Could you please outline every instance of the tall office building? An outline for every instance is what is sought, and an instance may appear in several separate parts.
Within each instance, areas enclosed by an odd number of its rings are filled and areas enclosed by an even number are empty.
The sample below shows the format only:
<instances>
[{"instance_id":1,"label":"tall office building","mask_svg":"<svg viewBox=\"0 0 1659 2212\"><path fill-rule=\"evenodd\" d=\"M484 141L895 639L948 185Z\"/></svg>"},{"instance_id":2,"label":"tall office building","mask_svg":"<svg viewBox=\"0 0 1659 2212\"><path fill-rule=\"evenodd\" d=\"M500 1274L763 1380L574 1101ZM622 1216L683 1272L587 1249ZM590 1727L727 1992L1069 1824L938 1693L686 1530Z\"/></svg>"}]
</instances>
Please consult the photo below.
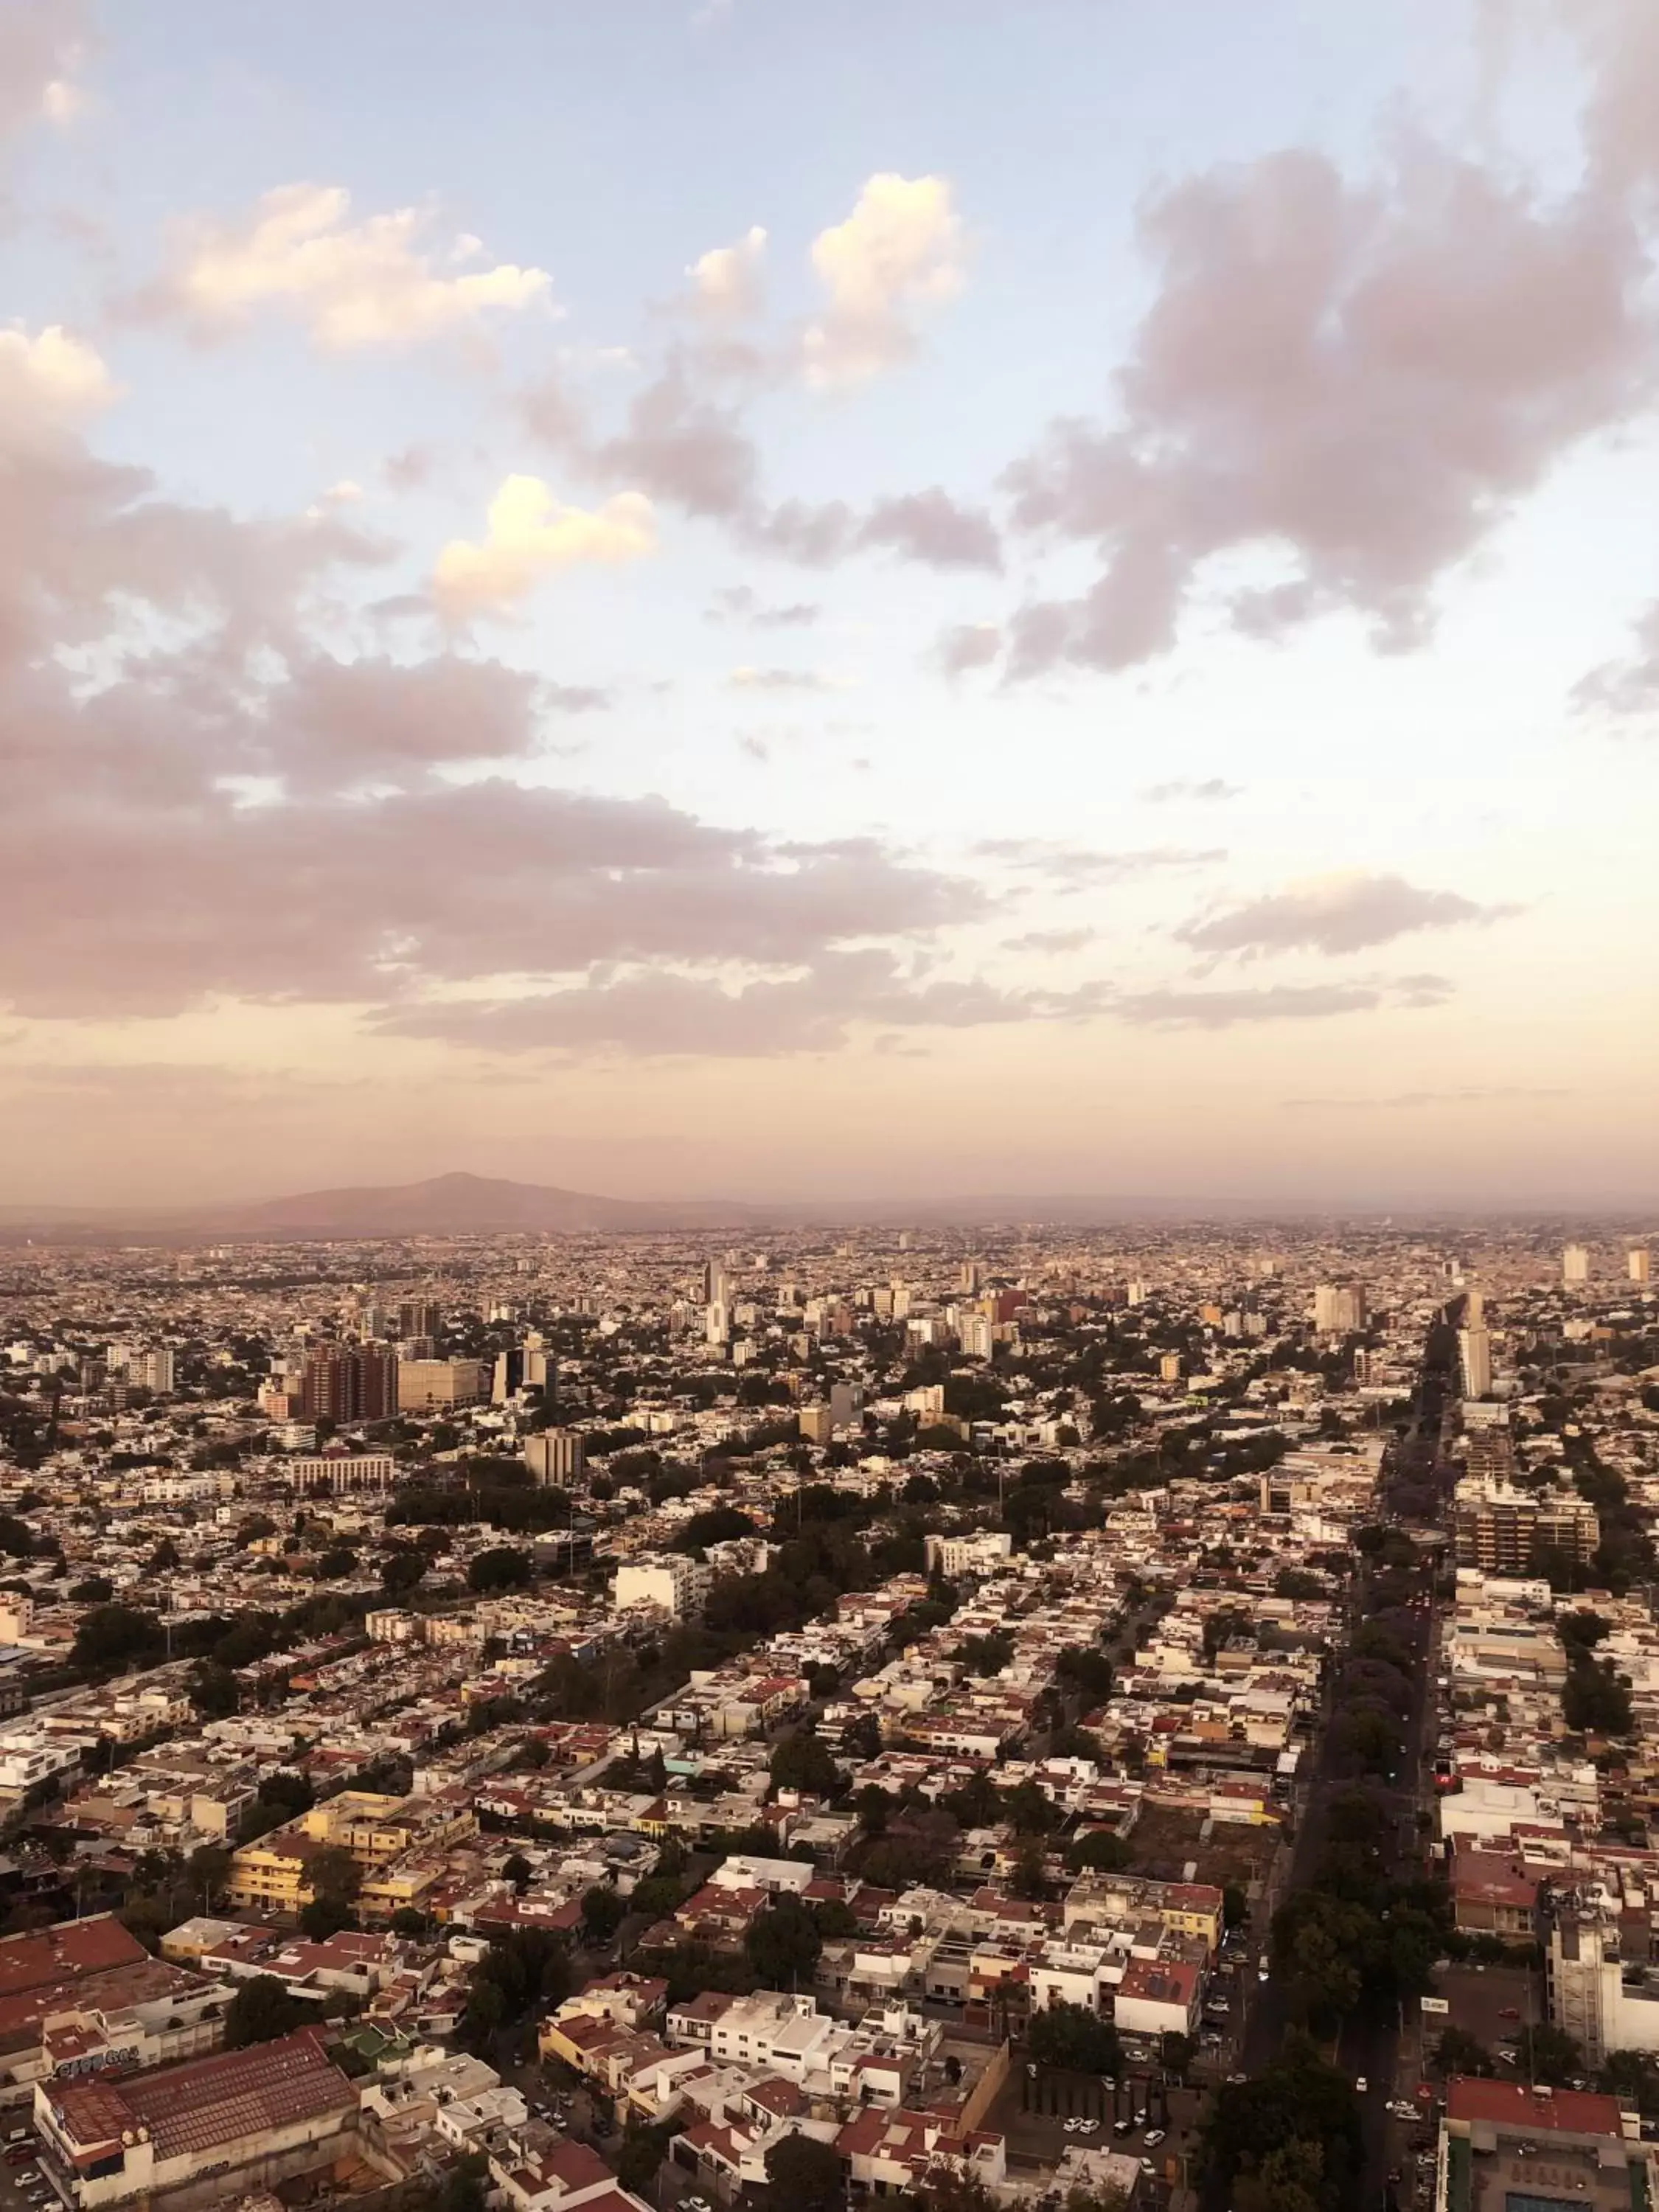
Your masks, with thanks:
<instances>
[{"instance_id":1,"label":"tall office building","mask_svg":"<svg viewBox=\"0 0 1659 2212\"><path fill-rule=\"evenodd\" d=\"M580 1432L560 1428L552 1428L532 1434L526 1438L523 1449L524 1462L538 1486L571 1487L580 1481L585 1469L585 1442Z\"/></svg>"},{"instance_id":2,"label":"tall office building","mask_svg":"<svg viewBox=\"0 0 1659 2212\"><path fill-rule=\"evenodd\" d=\"M397 1363L390 1346L368 1344L354 1346L326 1345L313 1347L306 1352L299 1393L301 1419L312 1421L325 1418L337 1423L387 1419L398 1407Z\"/></svg>"},{"instance_id":3,"label":"tall office building","mask_svg":"<svg viewBox=\"0 0 1659 2212\"><path fill-rule=\"evenodd\" d=\"M1477 1400L1489 1395L1493 1383L1490 1334L1483 1323L1465 1328L1458 1333L1464 1397Z\"/></svg>"},{"instance_id":4,"label":"tall office building","mask_svg":"<svg viewBox=\"0 0 1659 2212\"><path fill-rule=\"evenodd\" d=\"M1646 1247L1633 1247L1627 1252L1627 1268L1629 1279L1633 1283L1645 1285L1650 1281L1650 1254Z\"/></svg>"},{"instance_id":5,"label":"tall office building","mask_svg":"<svg viewBox=\"0 0 1659 2212\"><path fill-rule=\"evenodd\" d=\"M702 1273L703 1304L706 1307L729 1306L731 1300L729 1279L723 1261L710 1260L705 1263Z\"/></svg>"},{"instance_id":6,"label":"tall office building","mask_svg":"<svg viewBox=\"0 0 1659 2212\"><path fill-rule=\"evenodd\" d=\"M402 1302L398 1308L398 1332L401 1338L407 1340L412 1338L434 1339L439 1334L441 1317L438 1303L429 1300L414 1299Z\"/></svg>"},{"instance_id":7,"label":"tall office building","mask_svg":"<svg viewBox=\"0 0 1659 2212\"><path fill-rule=\"evenodd\" d=\"M525 1383L526 1355L522 1349L514 1348L495 1353L492 1364L491 1401L497 1405L506 1404Z\"/></svg>"},{"instance_id":8,"label":"tall office building","mask_svg":"<svg viewBox=\"0 0 1659 2212\"><path fill-rule=\"evenodd\" d=\"M1457 1485L1454 1496L1454 1531L1456 1564L1503 1575L1533 1572L1538 1547L1560 1551L1578 1562L1588 1562L1600 1540L1599 1518L1593 1505L1575 1493L1554 1492L1538 1493L1516 1489L1500 1476L1472 1473Z\"/></svg>"},{"instance_id":9,"label":"tall office building","mask_svg":"<svg viewBox=\"0 0 1659 2212\"><path fill-rule=\"evenodd\" d=\"M394 1370L398 1410L434 1411L477 1403L483 1395L489 1372L478 1360L471 1358L426 1358L398 1360Z\"/></svg>"},{"instance_id":10,"label":"tall office building","mask_svg":"<svg viewBox=\"0 0 1659 2212\"><path fill-rule=\"evenodd\" d=\"M1587 1248L1579 1243L1572 1243L1565 1247L1562 1256L1562 1280L1565 1286L1583 1285L1588 1282L1589 1276L1589 1255Z\"/></svg>"},{"instance_id":11,"label":"tall office building","mask_svg":"<svg viewBox=\"0 0 1659 2212\"><path fill-rule=\"evenodd\" d=\"M175 1389L176 1365L174 1353L170 1347L157 1347L130 1358L126 1370L128 1382L157 1395L170 1395Z\"/></svg>"},{"instance_id":12,"label":"tall office building","mask_svg":"<svg viewBox=\"0 0 1659 2212\"><path fill-rule=\"evenodd\" d=\"M1321 1284L1315 1289L1315 1328L1320 1334L1352 1334L1364 1329L1366 1324L1366 1299L1364 1286L1356 1283Z\"/></svg>"},{"instance_id":13,"label":"tall office building","mask_svg":"<svg viewBox=\"0 0 1659 2212\"><path fill-rule=\"evenodd\" d=\"M958 1273L958 1289L968 1295L976 1294L981 1288L983 1279L983 1264L976 1259L969 1259L961 1264Z\"/></svg>"},{"instance_id":14,"label":"tall office building","mask_svg":"<svg viewBox=\"0 0 1659 2212\"><path fill-rule=\"evenodd\" d=\"M864 1406L864 1391L860 1384L849 1382L836 1382L831 1385L829 1399L832 1425L837 1429L848 1430L859 1428L862 1423Z\"/></svg>"}]
</instances>

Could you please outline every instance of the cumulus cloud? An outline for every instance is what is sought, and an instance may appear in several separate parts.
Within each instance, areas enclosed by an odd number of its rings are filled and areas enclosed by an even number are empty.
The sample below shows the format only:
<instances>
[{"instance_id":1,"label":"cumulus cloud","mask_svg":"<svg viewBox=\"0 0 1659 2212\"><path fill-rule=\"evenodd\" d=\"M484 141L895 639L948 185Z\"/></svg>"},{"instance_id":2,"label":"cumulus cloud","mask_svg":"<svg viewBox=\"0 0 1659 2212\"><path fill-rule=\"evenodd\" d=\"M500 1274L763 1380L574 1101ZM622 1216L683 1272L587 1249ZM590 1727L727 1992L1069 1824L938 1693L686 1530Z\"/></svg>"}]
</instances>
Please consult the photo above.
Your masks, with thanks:
<instances>
[{"instance_id":1,"label":"cumulus cloud","mask_svg":"<svg viewBox=\"0 0 1659 2212\"><path fill-rule=\"evenodd\" d=\"M404 784L447 763L525 759L540 750L549 718L599 710L609 702L603 690L550 683L495 661L464 659L449 653L407 665L374 656L343 661L319 653L291 664L286 682L269 686L245 730L250 772L283 781L295 791L341 790L368 785Z\"/></svg>"},{"instance_id":2,"label":"cumulus cloud","mask_svg":"<svg viewBox=\"0 0 1659 2212\"><path fill-rule=\"evenodd\" d=\"M732 689L760 693L823 692L834 688L827 678L816 671L744 665L732 668L726 680Z\"/></svg>"},{"instance_id":3,"label":"cumulus cloud","mask_svg":"<svg viewBox=\"0 0 1659 2212\"><path fill-rule=\"evenodd\" d=\"M943 633L935 644L934 657L943 673L952 678L975 668L991 665L1002 649L1002 632L998 625L990 622L953 626Z\"/></svg>"},{"instance_id":4,"label":"cumulus cloud","mask_svg":"<svg viewBox=\"0 0 1659 2212\"><path fill-rule=\"evenodd\" d=\"M1253 553L1290 566L1290 575L1236 592L1231 611L1239 628L1270 635L1333 609L1358 613L1389 649L1419 644L1432 628L1436 585L1473 553L1562 454L1650 400L1654 382L1653 331L1640 293L1648 265L1637 228L1624 206L1592 184L1556 202L1418 140L1410 141L1381 183L1352 183L1323 155L1291 150L1186 180L1149 203L1139 228L1158 288L1116 381L1117 422L1061 422L1006 475L1017 528L1055 541L1092 541L1103 559L1098 580L1078 599L1033 601L1013 624L1010 673L1027 677L1062 664L1114 671L1165 651L1212 556Z\"/></svg>"},{"instance_id":5,"label":"cumulus cloud","mask_svg":"<svg viewBox=\"0 0 1659 2212\"><path fill-rule=\"evenodd\" d=\"M574 565L615 564L654 553L658 541L651 502L640 492L620 492L592 511L561 504L541 478L517 474L505 480L488 507L486 536L482 543L457 539L445 545L438 557L432 579L434 599L447 617L461 618L503 608L523 598L547 574Z\"/></svg>"},{"instance_id":6,"label":"cumulus cloud","mask_svg":"<svg viewBox=\"0 0 1659 2212\"><path fill-rule=\"evenodd\" d=\"M1407 992L1380 983L1320 984L1222 990L1163 988L1122 994L1114 1001L1112 1012L1120 1018L1135 1026L1215 1030L1243 1024L1286 1020L1325 1019L1356 1012L1376 1012L1392 1005L1419 1006L1442 1003L1449 987L1431 994L1425 987L1426 979L1416 978Z\"/></svg>"},{"instance_id":7,"label":"cumulus cloud","mask_svg":"<svg viewBox=\"0 0 1659 2212\"><path fill-rule=\"evenodd\" d=\"M671 367L635 396L629 407L626 428L584 455L579 445L572 447L593 473L626 481L696 517L731 521L747 516L757 506L757 453L732 411L696 395L683 367Z\"/></svg>"},{"instance_id":8,"label":"cumulus cloud","mask_svg":"<svg viewBox=\"0 0 1659 2212\"><path fill-rule=\"evenodd\" d=\"M1228 858L1224 848L1158 848L1121 850L1069 847L1042 840L1003 837L979 841L973 849L977 857L1040 876L1060 891L1077 892L1168 870L1184 870L1212 865Z\"/></svg>"},{"instance_id":9,"label":"cumulus cloud","mask_svg":"<svg viewBox=\"0 0 1659 2212\"><path fill-rule=\"evenodd\" d=\"M795 602L773 605L763 602L751 586L740 585L715 590L705 611L705 620L715 623L740 623L759 629L795 629L812 626L818 621L822 610L816 603Z\"/></svg>"},{"instance_id":10,"label":"cumulus cloud","mask_svg":"<svg viewBox=\"0 0 1659 2212\"><path fill-rule=\"evenodd\" d=\"M0 139L38 119L62 124L79 110L81 96L76 76L85 57L87 16L80 0L21 0L21 4L0 5Z\"/></svg>"},{"instance_id":11,"label":"cumulus cloud","mask_svg":"<svg viewBox=\"0 0 1659 2212\"><path fill-rule=\"evenodd\" d=\"M1333 956L1352 953L1421 930L1489 923L1518 911L1513 906L1483 906L1456 893L1417 887L1398 875L1349 872L1322 877L1188 923L1174 931L1178 940L1200 951L1254 957L1302 950Z\"/></svg>"},{"instance_id":12,"label":"cumulus cloud","mask_svg":"<svg viewBox=\"0 0 1659 2212\"><path fill-rule=\"evenodd\" d=\"M539 269L505 264L476 270L465 266L483 252L477 240L459 238L434 246L432 214L413 207L349 222L350 197L343 188L301 183L276 188L262 196L252 217L239 224L196 223L185 235L176 267L124 304L129 313L147 319L179 321L199 339L214 339L242 327L262 308L275 307L301 320L318 344L332 351L409 344L472 325L488 313L518 310L549 301L551 280Z\"/></svg>"},{"instance_id":13,"label":"cumulus cloud","mask_svg":"<svg viewBox=\"0 0 1659 2212\"><path fill-rule=\"evenodd\" d=\"M1223 801L1240 795L1243 787L1216 777L1202 780L1175 779L1145 787L1139 794L1142 800L1152 804Z\"/></svg>"},{"instance_id":14,"label":"cumulus cloud","mask_svg":"<svg viewBox=\"0 0 1659 2212\"><path fill-rule=\"evenodd\" d=\"M694 303L702 313L718 321L740 321L758 312L763 301L762 275L768 233L757 225L733 244L705 252L686 271L692 282Z\"/></svg>"},{"instance_id":15,"label":"cumulus cloud","mask_svg":"<svg viewBox=\"0 0 1659 2212\"><path fill-rule=\"evenodd\" d=\"M1004 941L1004 949L1016 953L1063 954L1079 950L1096 939L1097 933L1088 928L1030 932Z\"/></svg>"},{"instance_id":16,"label":"cumulus cloud","mask_svg":"<svg viewBox=\"0 0 1659 2212\"><path fill-rule=\"evenodd\" d=\"M1632 652L1623 659L1605 664L1586 675L1574 688L1573 702L1582 710L1598 711L1616 718L1650 716L1659 705L1659 602L1646 609L1634 624Z\"/></svg>"},{"instance_id":17,"label":"cumulus cloud","mask_svg":"<svg viewBox=\"0 0 1659 2212\"><path fill-rule=\"evenodd\" d=\"M115 397L116 388L100 356L90 347L55 325L32 337L20 329L0 330L0 422L3 422L5 442L13 450L37 450L43 441L54 441L106 407Z\"/></svg>"},{"instance_id":18,"label":"cumulus cloud","mask_svg":"<svg viewBox=\"0 0 1659 2212\"><path fill-rule=\"evenodd\" d=\"M890 547L917 561L939 568L969 568L999 572L1003 565L1000 542L992 519L983 509L963 507L942 489L936 488L877 501L860 526L859 540L862 544Z\"/></svg>"},{"instance_id":19,"label":"cumulus cloud","mask_svg":"<svg viewBox=\"0 0 1659 2212\"><path fill-rule=\"evenodd\" d=\"M855 384L909 359L918 346L913 315L918 307L950 298L961 286L964 259L963 228L946 180L932 175L912 179L884 172L868 179L849 217L820 233L811 248L813 268L829 294L827 307L803 334L803 356L808 380L821 388Z\"/></svg>"},{"instance_id":20,"label":"cumulus cloud","mask_svg":"<svg viewBox=\"0 0 1659 2212\"><path fill-rule=\"evenodd\" d=\"M599 977L572 988L508 999L457 1000L387 1012L381 1025L398 1034L432 1037L502 1053L548 1051L659 1056L759 1057L833 1051L856 1029L957 1028L1086 1018L1102 1004L1099 987L1085 986L1067 994L998 988L979 979L918 981L906 977L891 953L876 949L826 954L800 975L752 977L732 984L717 977L662 972Z\"/></svg>"},{"instance_id":21,"label":"cumulus cloud","mask_svg":"<svg viewBox=\"0 0 1659 2212\"><path fill-rule=\"evenodd\" d=\"M868 840L788 842L708 822L655 799L608 799L489 773L543 754L559 717L602 703L595 691L459 655L341 659L317 642L325 619L394 551L334 507L313 520L245 519L159 499L146 472L92 455L76 426L106 392L96 359L68 340L12 333L0 345L0 752L8 767L0 821L0 1004L40 1018L168 1016L222 1000L413 1006L425 997L514 976L545 989L605 964L803 968L853 947L921 942L992 910L982 887Z\"/></svg>"}]
</instances>

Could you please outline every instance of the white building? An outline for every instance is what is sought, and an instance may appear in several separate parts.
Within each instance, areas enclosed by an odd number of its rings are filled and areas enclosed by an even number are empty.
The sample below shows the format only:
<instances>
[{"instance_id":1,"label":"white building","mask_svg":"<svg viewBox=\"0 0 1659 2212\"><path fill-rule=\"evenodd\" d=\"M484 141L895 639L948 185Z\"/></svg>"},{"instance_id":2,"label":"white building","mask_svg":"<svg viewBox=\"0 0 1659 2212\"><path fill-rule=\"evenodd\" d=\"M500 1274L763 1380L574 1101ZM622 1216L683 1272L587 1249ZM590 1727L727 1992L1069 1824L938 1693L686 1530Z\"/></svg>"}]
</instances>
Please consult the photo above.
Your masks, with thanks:
<instances>
[{"instance_id":1,"label":"white building","mask_svg":"<svg viewBox=\"0 0 1659 2212\"><path fill-rule=\"evenodd\" d=\"M1659 2051L1659 1983L1650 1979L1644 1966L1626 1966L1619 1954L1617 1931L1591 1916L1565 1913L1553 1925L1547 1967L1549 2021L1580 2044L1587 2067L1601 2066L1610 2052L1622 2051Z\"/></svg>"},{"instance_id":2,"label":"white building","mask_svg":"<svg viewBox=\"0 0 1659 2212\"><path fill-rule=\"evenodd\" d=\"M1577 1243L1572 1243L1565 1247L1562 1256L1562 1278L1565 1286L1574 1286L1585 1285L1589 1278L1589 1255L1586 1247Z\"/></svg>"},{"instance_id":3,"label":"white building","mask_svg":"<svg viewBox=\"0 0 1659 2212\"><path fill-rule=\"evenodd\" d=\"M972 1572L994 1572L1012 1553L1012 1536L1008 1531L973 1531L957 1535L933 1534L926 1538L925 1553L927 1569L951 1577Z\"/></svg>"},{"instance_id":4,"label":"white building","mask_svg":"<svg viewBox=\"0 0 1659 2212\"><path fill-rule=\"evenodd\" d=\"M684 1617L699 1610L713 1579L709 1570L702 1561L678 1553L643 1555L620 1566L612 1581L611 1594L613 1607L619 1612L638 1604L652 1604L677 1617Z\"/></svg>"}]
</instances>

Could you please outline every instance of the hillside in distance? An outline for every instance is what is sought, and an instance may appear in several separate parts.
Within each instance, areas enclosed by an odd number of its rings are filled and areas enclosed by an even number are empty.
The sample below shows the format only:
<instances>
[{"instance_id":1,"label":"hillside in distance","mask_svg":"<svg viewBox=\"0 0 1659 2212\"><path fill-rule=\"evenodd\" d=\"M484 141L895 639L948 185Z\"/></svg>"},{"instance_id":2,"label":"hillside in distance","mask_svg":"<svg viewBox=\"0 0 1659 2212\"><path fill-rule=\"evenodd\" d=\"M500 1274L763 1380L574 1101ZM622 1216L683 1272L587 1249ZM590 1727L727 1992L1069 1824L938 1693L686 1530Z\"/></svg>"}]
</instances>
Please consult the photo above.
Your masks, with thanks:
<instances>
[{"instance_id":1,"label":"hillside in distance","mask_svg":"<svg viewBox=\"0 0 1659 2212\"><path fill-rule=\"evenodd\" d=\"M306 1193L214 1212L214 1224L227 1231L275 1237L455 1235L528 1231L571 1232L740 1226L766 1220L763 1210L723 1200L624 1200L549 1186L453 1172L407 1185L354 1187Z\"/></svg>"}]
</instances>

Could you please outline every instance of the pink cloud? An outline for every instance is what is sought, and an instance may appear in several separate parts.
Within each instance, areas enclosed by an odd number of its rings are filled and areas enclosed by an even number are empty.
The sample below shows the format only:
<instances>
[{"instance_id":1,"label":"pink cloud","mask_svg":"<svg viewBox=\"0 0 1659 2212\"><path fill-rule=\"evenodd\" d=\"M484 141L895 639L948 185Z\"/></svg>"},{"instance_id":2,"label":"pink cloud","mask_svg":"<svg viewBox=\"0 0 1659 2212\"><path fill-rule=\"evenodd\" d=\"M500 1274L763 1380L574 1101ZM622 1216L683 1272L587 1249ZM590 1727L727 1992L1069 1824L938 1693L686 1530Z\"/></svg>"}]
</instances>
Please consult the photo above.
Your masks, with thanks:
<instances>
[{"instance_id":1,"label":"pink cloud","mask_svg":"<svg viewBox=\"0 0 1659 2212\"><path fill-rule=\"evenodd\" d=\"M1385 647L1417 644L1433 625L1435 588L1574 445L1646 405L1654 392L1654 329L1640 295L1649 264L1636 227L1620 198L1593 185L1554 204L1419 140L1408 143L1382 183L1354 185L1323 155L1292 150L1188 179L1148 204L1140 228L1159 286L1116 382L1120 414L1115 425L1063 421L1006 476L1018 529L1057 541L1093 541L1103 559L1098 580L1078 599L1034 601L1014 619L1009 666L1021 676L1062 664L1119 669L1169 649L1205 563L1217 554L1255 551L1291 565L1287 580L1236 595L1231 611L1240 628L1267 634L1336 608L1361 614Z\"/></svg>"}]
</instances>

